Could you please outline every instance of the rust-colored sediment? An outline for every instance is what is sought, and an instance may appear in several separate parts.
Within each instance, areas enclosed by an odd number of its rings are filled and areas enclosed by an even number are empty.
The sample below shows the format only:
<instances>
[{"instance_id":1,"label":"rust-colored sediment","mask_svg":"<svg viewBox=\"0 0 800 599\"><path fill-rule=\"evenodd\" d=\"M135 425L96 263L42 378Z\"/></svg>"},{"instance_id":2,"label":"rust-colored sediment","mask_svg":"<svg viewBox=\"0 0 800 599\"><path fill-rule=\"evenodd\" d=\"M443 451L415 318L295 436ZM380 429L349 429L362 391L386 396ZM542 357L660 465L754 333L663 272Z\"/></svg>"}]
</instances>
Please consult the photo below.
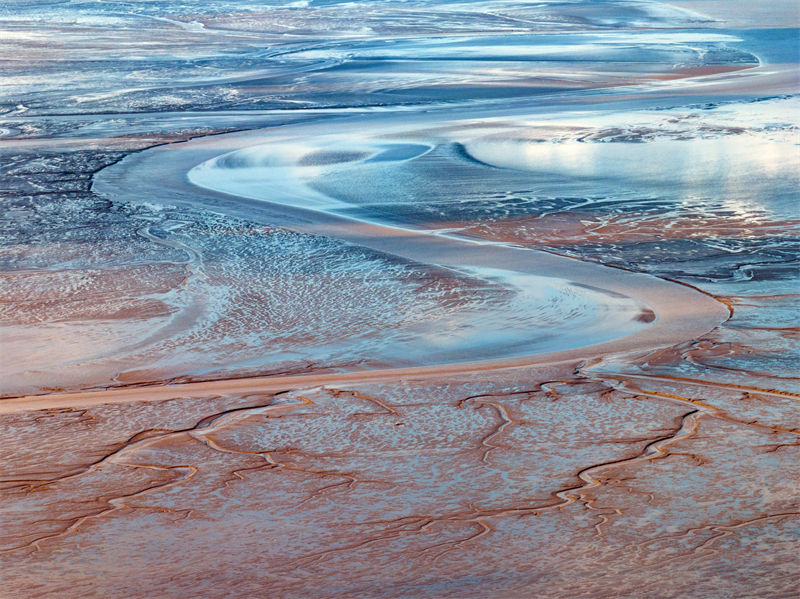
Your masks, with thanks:
<instances>
[{"instance_id":1,"label":"rust-colored sediment","mask_svg":"<svg viewBox=\"0 0 800 599\"><path fill-rule=\"evenodd\" d=\"M656 320L640 336L555 355L425 368L229 379L177 384L141 373L106 390L67 392L56 388L33 396L0 399L0 498L4 513L0 552L5 597L605 597L796 597L800 568L796 550L800 527L800 414L796 372L769 361L796 340L797 328L777 322L743 325L734 318L747 310L786 305L787 295L711 298L675 284L707 307L695 314L675 298L644 290ZM771 236L782 223L645 216L597 220L588 215L563 214L532 221L504 221L468 234L560 250L589 243L625 244L649 238L690 239L708 234ZM145 303L126 309L159 316L164 306ZM730 89L752 85L751 79L731 79ZM57 312L57 300L36 306ZM160 279L169 284L176 273L165 271Z\"/></svg>"},{"instance_id":2,"label":"rust-colored sediment","mask_svg":"<svg viewBox=\"0 0 800 599\"><path fill-rule=\"evenodd\" d=\"M274 596L386 596L435 593L444 575L448 581L447 596L480 596L488 579L501 596L641 596L660 596L664 563L676 577L670 592L689 595L707 585L703 568L720 561L747 564L731 574L733 585L744 585L755 570L778 558L782 566L761 573L772 588L789 592L792 568L785 553L800 525L800 511L793 498L797 473L798 422L769 419L767 406L790 405L800 399L794 393L687 378L616 372L609 362L576 361L422 381L408 379L319 386L282 392L188 394L182 399L152 402L143 388L136 402L8 413L4 417L6 447L37 447L4 459L3 504L15 518L3 536L2 560L22 573L13 583L24 589L40 582L51 593L61 579L91 589L95 575L80 564L104 562L103 589L114 597L126 593L129 570L148 571L147 594L225 596L218 591ZM769 529L771 551L760 551L752 544ZM180 573L214 571L206 579ZM175 538L182 539L181 555L174 555ZM641 358L665 361L674 357L654 355ZM748 411L765 410L757 419ZM46 575L57 568L58 580Z\"/></svg>"}]
</instances>

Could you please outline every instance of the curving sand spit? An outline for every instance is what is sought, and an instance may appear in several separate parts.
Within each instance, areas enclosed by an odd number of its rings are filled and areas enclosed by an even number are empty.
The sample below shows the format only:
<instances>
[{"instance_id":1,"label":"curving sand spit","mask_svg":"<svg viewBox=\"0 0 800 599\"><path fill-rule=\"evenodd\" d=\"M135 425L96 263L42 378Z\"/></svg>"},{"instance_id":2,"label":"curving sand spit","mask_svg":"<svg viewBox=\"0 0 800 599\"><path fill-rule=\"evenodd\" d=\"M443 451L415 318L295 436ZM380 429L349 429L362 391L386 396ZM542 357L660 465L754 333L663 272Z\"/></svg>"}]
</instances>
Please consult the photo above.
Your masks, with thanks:
<instances>
[{"instance_id":1,"label":"curving sand spit","mask_svg":"<svg viewBox=\"0 0 800 599\"><path fill-rule=\"evenodd\" d=\"M678 344L708 332L728 318L728 308L713 297L687 285L650 276L519 247L351 219L322 210L235 197L217 191L199 188L187 181L186 173L199 164L234 150L286 140L286 133L279 129L221 135L161 146L129 156L119 163L100 172L95 179L94 190L112 199L127 202L155 199L167 205L191 203L316 234L322 233L362 246L421 263L458 268L489 268L561 279L605 293L632 298L648 308L630 318L648 324L623 337L597 343L587 334L586 346L517 357L487 356L485 360L413 367L303 375L242 378L171 385L166 382L147 386L10 398L0 402L0 413L53 408L74 408L107 403L157 401L178 397L194 397L223 393L275 392L294 388L334 384L432 378L457 374L587 359L600 355L646 351ZM345 131L352 126L346 118L333 125L326 124L327 135L334 129ZM292 135L296 138L308 136L313 125L295 127Z\"/></svg>"},{"instance_id":2,"label":"curving sand spit","mask_svg":"<svg viewBox=\"0 0 800 599\"><path fill-rule=\"evenodd\" d=\"M800 538L796 251L794 120L791 116L797 69L773 47L774 32L736 32L762 63L737 52L693 66L648 70L641 86L615 76L615 90L536 95L509 100L361 108L227 112L223 111L41 117L59 127L75 118L117 137L140 118L183 131L190 121L217 132L232 126L261 129L172 143L133 154L92 176L94 191L117 202L100 202L87 188L72 202L74 180L59 173L70 167L78 180L116 158L46 153L51 144L89 143L85 138L57 137L14 141L39 149L17 165L13 183L69 190L45 202L54 250L93 257L82 269L13 273L6 279L27 322L54 324L31 347L61 366L28 368L39 384L15 387L0 402L0 491L5 517L0 550L8 597L456 597L460 598L795 597L800 576L796 540ZM633 33L663 38L643 7L674 20L675 9L653 3L578 3L555 9L605 17L634 11ZM299 360L273 368L275 356L299 339L311 346L332 337L355 358L375 350L368 360ZM470 330L469 352L438 353L421 343L476 317L493 314ZM116 353L92 373L77 352L112 354L96 341L100 334L124 352L157 337L159 353ZM196 52L206 38L222 48L210 20L205 31L181 20L174 32ZM271 10L253 25L251 12L218 20L269 31L274 18L285 24L287 11ZM515 298L523 279L530 285L528 308L542 297L556 306L537 322ZM340 3L312 2L308 22L350 14ZM393 316L425 312L418 298L430 290L439 318L409 322ZM214 326L194 326L213 305L237 310L245 319L208 319ZM352 79L325 67L317 83L351 89L364 75ZM470 72L488 76L500 98L514 90L482 64ZM708 21L685 21L687 41L705 39ZM269 346L275 329L291 332L283 348ZM103 48L126 33L113 22L113 35L97 36ZM500 273L483 287L468 280L474 273ZM33 239L23 256L55 251ZM344 318L342 304L359 315L376 313L393 318ZM539 334L541 343L511 345L529 331ZM253 81L255 95L285 84ZM131 47L145 53L137 20ZM588 71L607 68L590 50ZM375 40L382 54L393 49L383 34ZM262 44L242 38L262 62ZM121 306L118 324L109 325L110 307ZM176 288L188 297L157 303ZM504 342L480 336L500 327ZM680 2L698 10L721 2ZM587 260L536 251L541 246ZM17 222L27 225L32 213L20 210ZM321 326L334 319L340 336ZM73 229L87 246L74 248ZM509 2L518 18L528 10ZM236 286L242 294L215 293Z\"/></svg>"}]
</instances>

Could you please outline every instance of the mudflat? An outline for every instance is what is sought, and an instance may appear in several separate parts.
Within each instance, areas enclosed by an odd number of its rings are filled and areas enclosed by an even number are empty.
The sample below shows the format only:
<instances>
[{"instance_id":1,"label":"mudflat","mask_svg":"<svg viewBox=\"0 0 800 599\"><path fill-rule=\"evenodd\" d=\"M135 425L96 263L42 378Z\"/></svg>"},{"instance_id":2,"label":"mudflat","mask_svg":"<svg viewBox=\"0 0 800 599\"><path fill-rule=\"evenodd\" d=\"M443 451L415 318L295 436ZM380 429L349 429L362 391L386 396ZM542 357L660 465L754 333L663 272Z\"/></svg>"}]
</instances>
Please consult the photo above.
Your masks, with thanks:
<instances>
[{"instance_id":1,"label":"mudflat","mask_svg":"<svg viewBox=\"0 0 800 599\"><path fill-rule=\"evenodd\" d=\"M707 0L667 3L256 2L217 0L197 9L163 0L144 4L10 5L1 9L1 108L0 395L3 593L24 597L795 597L800 574L796 551L800 533L797 321L800 160L797 129L797 10L781 1L764 10Z\"/></svg>"}]
</instances>

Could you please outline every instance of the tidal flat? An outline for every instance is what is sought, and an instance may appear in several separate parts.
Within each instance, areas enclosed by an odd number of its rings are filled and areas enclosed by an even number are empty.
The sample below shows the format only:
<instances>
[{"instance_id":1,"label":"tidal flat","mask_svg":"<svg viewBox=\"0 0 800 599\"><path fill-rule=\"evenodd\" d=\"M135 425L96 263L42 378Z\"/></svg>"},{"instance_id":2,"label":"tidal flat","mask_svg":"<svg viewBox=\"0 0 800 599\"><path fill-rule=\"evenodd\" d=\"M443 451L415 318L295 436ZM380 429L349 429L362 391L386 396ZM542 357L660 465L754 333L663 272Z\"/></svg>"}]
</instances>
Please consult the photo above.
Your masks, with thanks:
<instances>
[{"instance_id":1,"label":"tidal flat","mask_svg":"<svg viewBox=\"0 0 800 599\"><path fill-rule=\"evenodd\" d=\"M11 2L0 7L0 491L0 595L12 597L380 597L795 598L800 580L800 349L798 345L800 226L800 10L783 0L761 10L743 2L622 0L557 2L276 0Z\"/></svg>"}]
</instances>

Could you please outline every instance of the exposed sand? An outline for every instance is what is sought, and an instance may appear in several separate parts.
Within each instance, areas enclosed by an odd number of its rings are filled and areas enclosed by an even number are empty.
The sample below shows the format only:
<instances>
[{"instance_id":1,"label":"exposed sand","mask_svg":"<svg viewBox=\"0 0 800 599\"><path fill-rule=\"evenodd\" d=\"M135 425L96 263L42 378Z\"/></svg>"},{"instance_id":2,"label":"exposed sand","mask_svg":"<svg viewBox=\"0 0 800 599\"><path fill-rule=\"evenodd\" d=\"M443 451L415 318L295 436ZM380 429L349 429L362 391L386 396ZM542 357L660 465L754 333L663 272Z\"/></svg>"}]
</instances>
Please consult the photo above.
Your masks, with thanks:
<instances>
[{"instance_id":1,"label":"exposed sand","mask_svg":"<svg viewBox=\"0 0 800 599\"><path fill-rule=\"evenodd\" d=\"M759 67L699 66L610 79L639 87L583 99L581 93L495 105L431 106L429 111L296 110L318 121L269 129L272 116L292 112L157 112L135 116L181 127L184 119L220 130L236 124L257 130L175 142L182 134L94 136L92 117L103 127L138 127L87 115L63 119L87 122L87 136L4 141L0 149L34 150L16 169L22 190L67 182L53 204L87 191L74 192L67 166L82 176L96 168L48 152L71 147L132 149L157 141L168 145L135 153L94 176L94 191L115 202L66 212L64 234L13 248L20 255L59 254L58 268L37 265L3 273L8 311L31 341L29 355L53 367L70 361L69 344L89 353L127 351L125 339L162 334L153 324L175 313L163 298L184 287L192 269L207 278L202 259L229 261L229 255L182 243L174 223L195 218L200 208L223 214L215 226L190 230L258 258L274 225L335 238L426 267L431 285L438 280L431 268L486 269L564 280L607 294L609 305L630 297L623 319L633 333L613 338L621 320L592 323L579 347L453 361L429 364L422 346L412 367L390 362L300 366L290 374L254 376L230 368L222 349L217 368L173 377L172 365L125 370L113 380L73 366L66 391L44 388L0 400L2 527L0 565L8 597L273 597L644 598L689 597L794 598L798 584L800 400L797 354L796 217L788 218L772 183L724 196L721 174L672 205L662 198L624 196L614 186L600 204L550 203L524 213L392 225L216 192L189 184L186 175L195 165L240 148L351 133L448 138L470 131L525 141L552 139L635 145L646 158L665 121L639 128L620 117L647 104L672 119L670 107L695 104L672 131L673 138L781 139L795 131L774 103L758 110L745 102L718 128L712 104L797 91L797 65L763 62ZM313 7L299 17L286 8L257 17L251 12L163 20L174 43L200 44L216 23L261 30L273 20L302 28L339 23L337 14ZM788 181L793 157L771 158L760 144L761 155L735 163L742 173ZM730 24L781 26L786 4L743 6ZM610 111L602 124L546 121L556 102L563 111ZM320 282L306 297L329 293L340 280L293 274L279 300L299 285ZM237 277L220 270L212 283L248 287L262 271L246 268ZM731 5L700 0L675 4L717 17ZM254 318L226 321L229 327L269 317L256 310L265 300L257 294L241 305ZM73 244L71 227L84 224L111 237ZM148 209L118 213L112 226L85 217L145 203ZM273 93L287 86L254 75L252 91ZM395 263L387 259L365 275L347 272L346 285L372 276ZM44 214L21 202L19 226ZM197 335L186 342L202 348L216 337ZM453 278L443 282L464 295L472 290ZM526 189L511 186L508 194L525 200ZM133 260L113 244L132 244ZM74 264L90 254L94 268ZM130 230L138 235L115 239L114 232ZM36 174L39 161L56 174ZM383 17L364 11L373 26ZM164 338L186 325L177 320ZM116 49L114 35L101 42Z\"/></svg>"},{"instance_id":2,"label":"exposed sand","mask_svg":"<svg viewBox=\"0 0 800 599\"><path fill-rule=\"evenodd\" d=\"M728 307L710 296L688 286L653 277L499 243L488 243L351 220L320 211L311 211L293 206L268 204L270 222L313 233L322 232L355 244L427 264L501 269L550 277L565 277L572 282L635 298L655 314L655 321L639 331L616 340L565 351L548 352L508 359L488 359L451 364L375 370L367 372L280 377L259 377L164 386L152 380L146 387L4 399L0 404L0 412L34 409L78 407L107 403L159 400L174 397L195 397L213 393L245 393L282 391L302 386L394 380L410 377L429 379L439 376L590 358L595 356L667 347L695 338L713 329L729 316ZM130 156L118 164L101 172L95 179L95 189L114 200L133 201L141 197L152 197L165 204L186 201L216 206L228 196L208 190L200 191L185 181L185 173L200 161L226 150L269 142L273 133L257 131L195 139L189 142L165 145ZM259 209L262 203L240 204L239 209Z\"/></svg>"}]
</instances>

